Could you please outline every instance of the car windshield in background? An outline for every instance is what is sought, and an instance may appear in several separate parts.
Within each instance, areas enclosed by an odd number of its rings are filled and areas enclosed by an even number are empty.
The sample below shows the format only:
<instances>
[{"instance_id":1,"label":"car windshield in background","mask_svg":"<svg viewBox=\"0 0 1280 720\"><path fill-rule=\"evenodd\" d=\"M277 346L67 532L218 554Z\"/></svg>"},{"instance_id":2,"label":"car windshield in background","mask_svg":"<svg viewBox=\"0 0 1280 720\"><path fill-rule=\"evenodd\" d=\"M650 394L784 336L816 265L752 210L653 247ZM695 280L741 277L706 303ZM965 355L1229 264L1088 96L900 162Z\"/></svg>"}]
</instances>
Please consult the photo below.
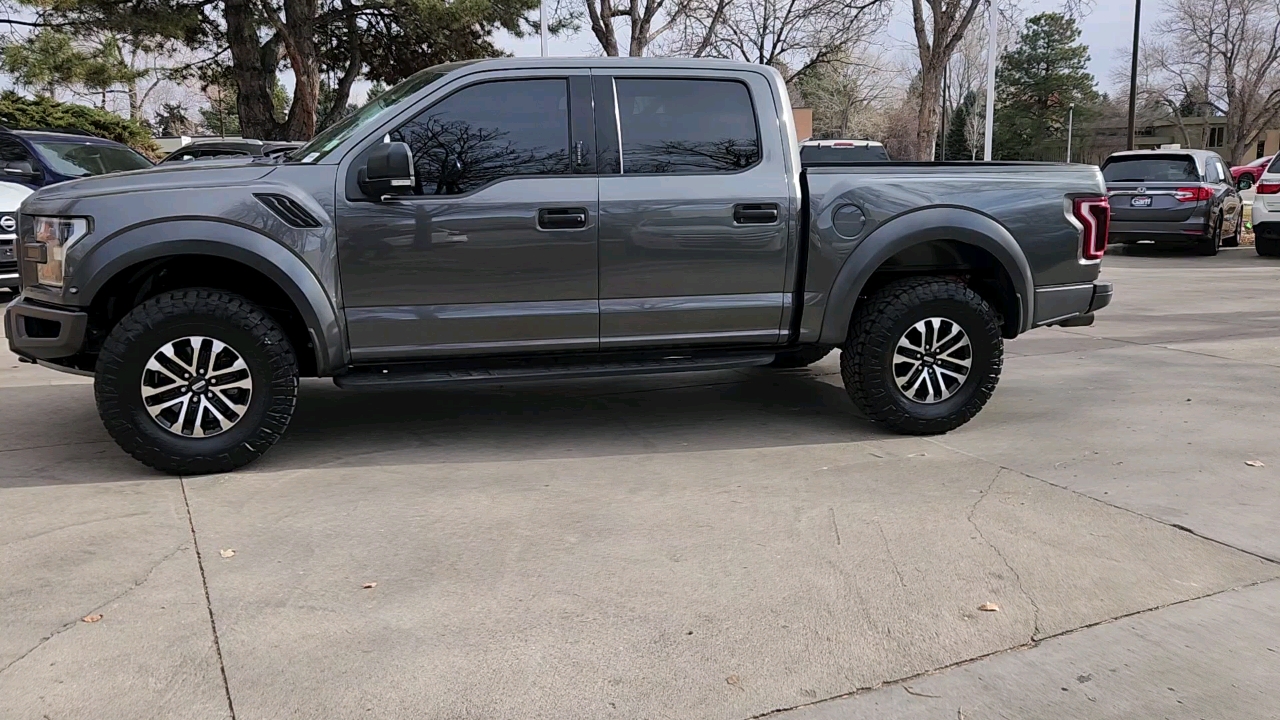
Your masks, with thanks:
<instances>
[{"instance_id":1,"label":"car windshield in background","mask_svg":"<svg viewBox=\"0 0 1280 720\"><path fill-rule=\"evenodd\" d=\"M1120 157L1109 160L1103 168L1103 174L1106 182L1148 182L1152 183L1173 182L1199 182L1200 178L1195 162L1192 158L1183 156L1173 157Z\"/></svg>"},{"instance_id":2,"label":"car windshield in background","mask_svg":"<svg viewBox=\"0 0 1280 720\"><path fill-rule=\"evenodd\" d=\"M890 159L883 145L867 146L818 146L802 146L801 151L801 160L805 163L843 162L884 162Z\"/></svg>"},{"instance_id":3,"label":"car windshield in background","mask_svg":"<svg viewBox=\"0 0 1280 720\"><path fill-rule=\"evenodd\" d=\"M324 157L353 134L359 128L372 120L385 111L397 105L426 86L445 76L448 73L427 69L414 74L401 83L372 99L358 110L317 135L308 143L290 154L291 159L306 163L316 162Z\"/></svg>"},{"instance_id":4,"label":"car windshield in background","mask_svg":"<svg viewBox=\"0 0 1280 720\"><path fill-rule=\"evenodd\" d=\"M41 141L33 143L44 161L59 173L69 176L82 177L143 169L152 167L152 163L141 155L124 146L70 141L64 142Z\"/></svg>"},{"instance_id":5,"label":"car windshield in background","mask_svg":"<svg viewBox=\"0 0 1280 720\"><path fill-rule=\"evenodd\" d=\"M1271 174L1276 173L1280 173L1280 152L1278 152L1272 159L1269 167L1267 168L1266 173Z\"/></svg>"}]
</instances>

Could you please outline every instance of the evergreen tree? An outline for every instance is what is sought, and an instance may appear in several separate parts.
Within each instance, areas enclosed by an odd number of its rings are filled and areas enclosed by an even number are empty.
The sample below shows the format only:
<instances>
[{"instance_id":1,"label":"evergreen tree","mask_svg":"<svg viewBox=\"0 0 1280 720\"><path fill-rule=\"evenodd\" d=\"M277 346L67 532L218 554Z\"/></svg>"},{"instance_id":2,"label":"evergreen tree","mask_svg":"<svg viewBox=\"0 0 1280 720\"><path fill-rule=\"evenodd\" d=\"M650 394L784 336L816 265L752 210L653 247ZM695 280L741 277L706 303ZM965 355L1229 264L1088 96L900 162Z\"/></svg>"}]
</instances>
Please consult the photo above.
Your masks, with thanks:
<instances>
[{"instance_id":1,"label":"evergreen tree","mask_svg":"<svg viewBox=\"0 0 1280 720\"><path fill-rule=\"evenodd\" d=\"M946 139L946 161L968 161L974 159L967 129L976 110L977 94L970 90L950 115Z\"/></svg>"},{"instance_id":2,"label":"evergreen tree","mask_svg":"<svg viewBox=\"0 0 1280 720\"><path fill-rule=\"evenodd\" d=\"M1015 45L1002 56L997 79L998 94L995 121L994 155L1000 159L1045 160L1064 160L1068 108L1074 104L1076 124L1091 117L1100 100L1095 88L1095 79L1086 69L1089 58L1088 48L1080 43L1080 30L1075 19L1061 13L1042 13L1028 19Z\"/></svg>"}]
</instances>

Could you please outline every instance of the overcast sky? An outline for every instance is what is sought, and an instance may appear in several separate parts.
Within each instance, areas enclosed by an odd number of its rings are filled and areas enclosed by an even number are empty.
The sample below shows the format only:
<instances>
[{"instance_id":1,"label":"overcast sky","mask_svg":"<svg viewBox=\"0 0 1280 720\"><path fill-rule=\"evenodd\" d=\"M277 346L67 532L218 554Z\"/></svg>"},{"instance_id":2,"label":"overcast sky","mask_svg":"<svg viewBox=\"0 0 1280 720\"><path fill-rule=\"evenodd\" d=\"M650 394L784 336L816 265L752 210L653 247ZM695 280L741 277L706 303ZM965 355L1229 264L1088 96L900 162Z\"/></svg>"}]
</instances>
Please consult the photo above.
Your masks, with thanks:
<instances>
[{"instance_id":1,"label":"overcast sky","mask_svg":"<svg viewBox=\"0 0 1280 720\"><path fill-rule=\"evenodd\" d=\"M1132 40L1133 0L1095 0L1095 6L1082 23L1082 40L1090 49L1091 60L1089 68L1096 78L1100 90L1107 91L1111 89L1111 70L1113 65L1126 62L1116 56L1130 46ZM914 52L914 37L911 29L910 4L905 0L888 0L895 5L895 15L890 25L890 40L899 52ZM576 35L549 39L549 54L563 56L598 55L598 47L588 28ZM500 39L500 45L517 56L537 56L540 52L540 40L536 37L518 39L507 36ZM1021 4L1025 17L1041 12L1059 10L1062 6L1061 0L1022 0ZM1148 1L1143 9L1142 24L1144 29L1150 27L1160 13L1160 3Z\"/></svg>"}]
</instances>

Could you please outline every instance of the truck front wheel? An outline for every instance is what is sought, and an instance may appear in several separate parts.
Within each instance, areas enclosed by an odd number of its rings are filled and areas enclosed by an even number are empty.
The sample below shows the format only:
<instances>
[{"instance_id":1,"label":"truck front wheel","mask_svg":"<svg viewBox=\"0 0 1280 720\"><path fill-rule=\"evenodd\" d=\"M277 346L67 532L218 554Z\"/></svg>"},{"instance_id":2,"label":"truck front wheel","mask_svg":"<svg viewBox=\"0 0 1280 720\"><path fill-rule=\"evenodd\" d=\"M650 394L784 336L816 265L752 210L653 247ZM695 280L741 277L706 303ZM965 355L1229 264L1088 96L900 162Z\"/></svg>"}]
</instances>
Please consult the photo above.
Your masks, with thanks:
<instances>
[{"instance_id":1,"label":"truck front wheel","mask_svg":"<svg viewBox=\"0 0 1280 720\"><path fill-rule=\"evenodd\" d=\"M884 287L860 304L852 320L850 334L840 358L844 384L855 405L873 421L901 433L920 435L944 433L965 424L979 412L995 390L1002 366L1003 348L999 317L981 296L961 282L933 277L900 280Z\"/></svg>"},{"instance_id":2,"label":"truck front wheel","mask_svg":"<svg viewBox=\"0 0 1280 720\"><path fill-rule=\"evenodd\" d=\"M110 331L98 357L95 375L95 400L106 429L121 448L145 465L173 474L201 474L234 470L256 459L281 437L291 418L296 402L299 372L296 357L281 327L264 311L241 296L215 290L189 289L160 294L132 310Z\"/></svg>"}]
</instances>

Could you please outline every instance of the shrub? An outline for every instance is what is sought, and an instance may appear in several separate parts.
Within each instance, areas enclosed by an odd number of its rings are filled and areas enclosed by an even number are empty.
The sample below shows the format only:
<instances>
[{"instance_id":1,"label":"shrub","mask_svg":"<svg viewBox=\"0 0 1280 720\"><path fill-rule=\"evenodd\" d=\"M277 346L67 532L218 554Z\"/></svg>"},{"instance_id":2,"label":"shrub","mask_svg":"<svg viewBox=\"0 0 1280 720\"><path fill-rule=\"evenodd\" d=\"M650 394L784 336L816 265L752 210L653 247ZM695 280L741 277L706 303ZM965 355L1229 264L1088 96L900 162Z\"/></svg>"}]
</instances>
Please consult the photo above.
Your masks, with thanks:
<instances>
[{"instance_id":1,"label":"shrub","mask_svg":"<svg viewBox=\"0 0 1280 720\"><path fill-rule=\"evenodd\" d=\"M71 103L62 103L46 98L26 98L12 91L4 91L0 96L0 124L11 129L21 129L80 130L127 145L142 154L154 158L161 153L147 128L141 124L104 110Z\"/></svg>"}]
</instances>

